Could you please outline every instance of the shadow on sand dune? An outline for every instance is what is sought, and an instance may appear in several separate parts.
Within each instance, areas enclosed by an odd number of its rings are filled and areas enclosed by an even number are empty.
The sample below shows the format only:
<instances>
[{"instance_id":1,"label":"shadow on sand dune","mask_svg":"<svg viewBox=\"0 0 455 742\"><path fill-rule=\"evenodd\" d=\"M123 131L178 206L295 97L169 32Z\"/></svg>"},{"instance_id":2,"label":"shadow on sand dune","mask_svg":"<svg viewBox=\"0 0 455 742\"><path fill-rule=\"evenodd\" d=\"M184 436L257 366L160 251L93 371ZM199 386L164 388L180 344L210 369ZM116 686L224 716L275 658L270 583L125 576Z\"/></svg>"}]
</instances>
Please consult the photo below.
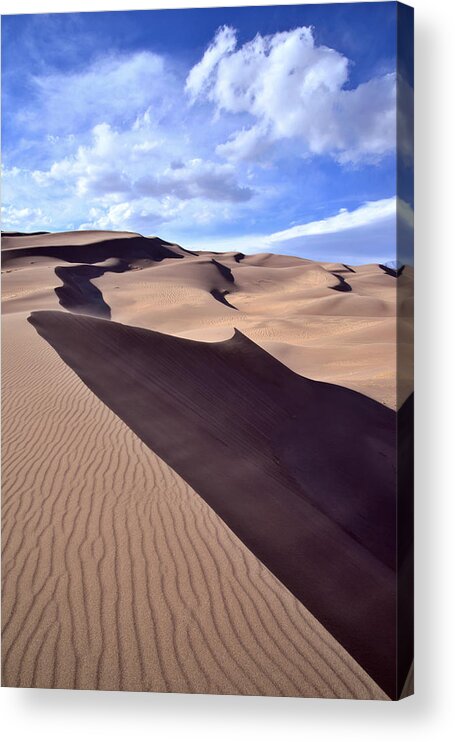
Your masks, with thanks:
<instances>
[{"instance_id":1,"label":"shadow on sand dune","mask_svg":"<svg viewBox=\"0 0 455 742\"><path fill-rule=\"evenodd\" d=\"M336 278L337 278L339 283L335 286L331 286L330 288L337 291L344 292L349 292L353 291L351 286L346 280L343 276L339 275L336 273L332 273L332 275Z\"/></svg>"},{"instance_id":2,"label":"shadow on sand dune","mask_svg":"<svg viewBox=\"0 0 455 742\"><path fill-rule=\"evenodd\" d=\"M238 311L238 309L226 299L226 295L230 293L229 291L221 291L215 288L210 291L210 294L218 301L224 305L230 308Z\"/></svg>"},{"instance_id":3,"label":"shadow on sand dune","mask_svg":"<svg viewBox=\"0 0 455 742\"><path fill-rule=\"evenodd\" d=\"M383 270L386 274L392 277L397 278L400 276L404 269L404 265L401 266L397 268L393 268L389 266L381 264L379 264L379 268Z\"/></svg>"},{"instance_id":4,"label":"shadow on sand dune","mask_svg":"<svg viewBox=\"0 0 455 742\"><path fill-rule=\"evenodd\" d=\"M158 238L148 238L141 236L122 238L90 242L83 244L68 244L26 247L6 249L2 250L2 265L7 265L9 261L19 258L32 257L51 257L71 263L95 264L113 258L121 259L130 262L140 260L160 261L167 258L183 258L185 253L192 254L184 249L166 242Z\"/></svg>"},{"instance_id":5,"label":"shadow on sand dune","mask_svg":"<svg viewBox=\"0 0 455 742\"><path fill-rule=\"evenodd\" d=\"M136 434L194 488L237 535L341 643L392 698L398 697L404 680L396 677L396 413L352 390L299 377L239 332L226 342L212 343L197 342L89 317L49 311L33 312L28 320L90 389L128 425Z\"/></svg>"},{"instance_id":6,"label":"shadow on sand dune","mask_svg":"<svg viewBox=\"0 0 455 742\"><path fill-rule=\"evenodd\" d=\"M224 279L231 283L234 283L234 276L231 269L227 266L219 262L212 258L211 263L216 266L216 267Z\"/></svg>"},{"instance_id":7,"label":"shadow on sand dune","mask_svg":"<svg viewBox=\"0 0 455 742\"><path fill-rule=\"evenodd\" d=\"M129 264L120 260L116 266L106 267L87 265L80 265L68 267L55 267L55 273L64 285L54 289L59 301L60 305L69 311L109 319L111 318L111 309L104 299L101 291L92 283L92 279L100 277L108 271L121 273L129 269Z\"/></svg>"}]
</instances>

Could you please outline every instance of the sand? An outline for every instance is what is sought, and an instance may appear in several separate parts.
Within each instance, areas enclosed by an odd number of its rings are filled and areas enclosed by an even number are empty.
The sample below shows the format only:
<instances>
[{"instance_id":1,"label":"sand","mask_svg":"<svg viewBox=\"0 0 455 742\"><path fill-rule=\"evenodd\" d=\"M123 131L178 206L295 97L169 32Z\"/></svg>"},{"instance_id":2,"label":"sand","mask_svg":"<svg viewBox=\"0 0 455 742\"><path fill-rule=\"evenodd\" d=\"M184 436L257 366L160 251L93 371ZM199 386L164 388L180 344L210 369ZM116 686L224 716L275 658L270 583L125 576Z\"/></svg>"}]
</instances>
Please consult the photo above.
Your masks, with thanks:
<instances>
[{"instance_id":1,"label":"sand","mask_svg":"<svg viewBox=\"0 0 455 742\"><path fill-rule=\"evenodd\" d=\"M77 233L7 237L3 239L3 685L22 686L371 698L398 696L383 654L395 652L387 618L393 608L393 541L388 540L393 495L390 439L396 404L395 357L397 279L378 266L346 267L271 255L190 253L162 240L124 233ZM329 410L343 410L363 441L362 425L379 431L359 458L368 462L367 469L349 459L355 450ZM309 467L299 465L301 445L287 445L297 432L315 446L306 448ZM373 481L382 499L381 518L376 518L369 492ZM331 455L312 455L329 439ZM375 599L364 600L368 583L376 585ZM340 558L335 570L329 545ZM283 428L283 420L294 415L294 421Z\"/></svg>"}]
</instances>

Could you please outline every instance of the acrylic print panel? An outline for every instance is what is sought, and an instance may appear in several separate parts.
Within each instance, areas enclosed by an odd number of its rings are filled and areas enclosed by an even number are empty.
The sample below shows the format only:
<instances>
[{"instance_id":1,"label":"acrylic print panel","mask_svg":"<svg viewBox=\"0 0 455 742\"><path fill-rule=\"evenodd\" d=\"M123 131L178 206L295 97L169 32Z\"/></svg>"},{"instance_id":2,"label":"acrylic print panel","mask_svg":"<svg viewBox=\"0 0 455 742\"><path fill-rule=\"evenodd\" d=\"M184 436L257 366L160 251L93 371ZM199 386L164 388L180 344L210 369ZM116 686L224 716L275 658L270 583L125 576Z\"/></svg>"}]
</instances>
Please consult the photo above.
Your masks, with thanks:
<instances>
[{"instance_id":1,"label":"acrylic print panel","mask_svg":"<svg viewBox=\"0 0 455 742\"><path fill-rule=\"evenodd\" d=\"M413 278L412 9L387 2L4 16L2 20L3 100L3 685L28 687L395 700L412 692L412 294Z\"/></svg>"}]
</instances>

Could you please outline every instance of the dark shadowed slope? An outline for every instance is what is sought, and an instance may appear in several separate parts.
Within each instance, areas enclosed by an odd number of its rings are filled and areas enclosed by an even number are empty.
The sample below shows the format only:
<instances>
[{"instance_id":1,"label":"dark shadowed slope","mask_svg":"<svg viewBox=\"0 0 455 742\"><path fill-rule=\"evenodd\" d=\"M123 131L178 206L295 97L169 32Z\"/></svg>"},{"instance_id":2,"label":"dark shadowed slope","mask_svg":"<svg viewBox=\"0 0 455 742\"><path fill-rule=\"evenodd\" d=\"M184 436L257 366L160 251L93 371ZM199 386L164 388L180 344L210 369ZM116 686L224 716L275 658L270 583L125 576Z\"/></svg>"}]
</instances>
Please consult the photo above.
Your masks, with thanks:
<instances>
[{"instance_id":1,"label":"dark shadowed slope","mask_svg":"<svg viewBox=\"0 0 455 742\"><path fill-rule=\"evenodd\" d=\"M115 258L121 259L133 263L137 261L151 261L158 262L167 258L182 258L186 255L190 255L189 251L155 237L149 238L138 235L133 235L126 237L119 236L114 233L111 238L103 238L110 233L101 233L103 239L98 238L95 232L82 232L76 233L67 233L38 236L28 235L21 237L10 236L2 239L2 262L5 267L13 261L27 257L50 257L72 263L85 263L92 264Z\"/></svg>"},{"instance_id":2,"label":"dark shadowed slope","mask_svg":"<svg viewBox=\"0 0 455 742\"><path fill-rule=\"evenodd\" d=\"M226 290L222 291L216 288L210 291L210 294L218 301L229 308L237 310L238 309L225 298L230 292Z\"/></svg>"},{"instance_id":3,"label":"dark shadowed slope","mask_svg":"<svg viewBox=\"0 0 455 742\"><path fill-rule=\"evenodd\" d=\"M397 278L401 275L403 271L405 266L403 265L400 266L396 268L389 266L381 264L379 264L379 268L381 268L386 274L391 276L392 277Z\"/></svg>"},{"instance_id":4,"label":"dark shadowed slope","mask_svg":"<svg viewBox=\"0 0 455 742\"><path fill-rule=\"evenodd\" d=\"M231 269L213 258L211 261L213 265L215 265L218 270L225 280L233 284L235 280Z\"/></svg>"},{"instance_id":5,"label":"dark shadowed slope","mask_svg":"<svg viewBox=\"0 0 455 742\"><path fill-rule=\"evenodd\" d=\"M63 285L55 288L55 292L61 305L68 310L74 312L88 314L105 318L110 320L111 314L111 309L104 299L102 293L90 280L103 275L106 269L101 267L89 265L79 265L69 267L56 267L55 272L57 276L62 282Z\"/></svg>"},{"instance_id":6,"label":"dark shadowed slope","mask_svg":"<svg viewBox=\"0 0 455 742\"><path fill-rule=\"evenodd\" d=\"M409 678L409 667L410 657L414 657L414 452L413 448L414 434L414 397L412 393L406 400L398 411L397 418L398 459L400 463L397 480L397 532L398 536L397 551L397 584L398 588L397 611L397 636L398 644L397 675L399 688L404 686L403 695L410 695L413 691L413 675Z\"/></svg>"},{"instance_id":7,"label":"dark shadowed slope","mask_svg":"<svg viewBox=\"0 0 455 742\"><path fill-rule=\"evenodd\" d=\"M396 697L395 588L395 414L378 403L349 390L300 378L237 331L229 342L201 343L96 319L57 312L33 312L29 321L79 376L141 439L197 490L226 523L327 628L391 697Z\"/></svg>"},{"instance_id":8,"label":"dark shadowed slope","mask_svg":"<svg viewBox=\"0 0 455 742\"><path fill-rule=\"evenodd\" d=\"M337 273L333 272L332 275L337 278L339 283L335 286L330 287L331 289L336 290L342 292L349 292L353 291L351 286L346 280L343 276L337 274Z\"/></svg>"}]
</instances>

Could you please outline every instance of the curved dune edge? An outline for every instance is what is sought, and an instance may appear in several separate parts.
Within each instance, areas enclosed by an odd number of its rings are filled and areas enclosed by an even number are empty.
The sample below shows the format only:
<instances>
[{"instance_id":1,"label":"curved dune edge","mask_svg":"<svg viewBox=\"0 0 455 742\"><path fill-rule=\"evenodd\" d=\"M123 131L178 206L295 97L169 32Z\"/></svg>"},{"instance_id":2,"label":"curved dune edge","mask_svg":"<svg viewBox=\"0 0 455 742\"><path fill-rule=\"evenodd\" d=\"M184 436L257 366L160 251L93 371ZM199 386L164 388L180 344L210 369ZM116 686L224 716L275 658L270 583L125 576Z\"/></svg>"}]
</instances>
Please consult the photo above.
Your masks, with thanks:
<instances>
[{"instance_id":1,"label":"curved dune edge","mask_svg":"<svg viewBox=\"0 0 455 742\"><path fill-rule=\"evenodd\" d=\"M88 688L206 693L228 693L386 699L385 694L321 625L248 550L204 501L108 408L80 380L25 321L25 314L4 317L3 392L4 417L3 526L3 685L30 687Z\"/></svg>"},{"instance_id":2,"label":"curved dune edge","mask_svg":"<svg viewBox=\"0 0 455 742\"><path fill-rule=\"evenodd\" d=\"M347 389L301 379L238 332L230 342L204 344L82 316L53 312L35 312L28 320L91 389L206 500L262 562L300 599L392 698L397 696L396 680L394 540L395 494L394 452L395 414L380 405Z\"/></svg>"}]
</instances>

